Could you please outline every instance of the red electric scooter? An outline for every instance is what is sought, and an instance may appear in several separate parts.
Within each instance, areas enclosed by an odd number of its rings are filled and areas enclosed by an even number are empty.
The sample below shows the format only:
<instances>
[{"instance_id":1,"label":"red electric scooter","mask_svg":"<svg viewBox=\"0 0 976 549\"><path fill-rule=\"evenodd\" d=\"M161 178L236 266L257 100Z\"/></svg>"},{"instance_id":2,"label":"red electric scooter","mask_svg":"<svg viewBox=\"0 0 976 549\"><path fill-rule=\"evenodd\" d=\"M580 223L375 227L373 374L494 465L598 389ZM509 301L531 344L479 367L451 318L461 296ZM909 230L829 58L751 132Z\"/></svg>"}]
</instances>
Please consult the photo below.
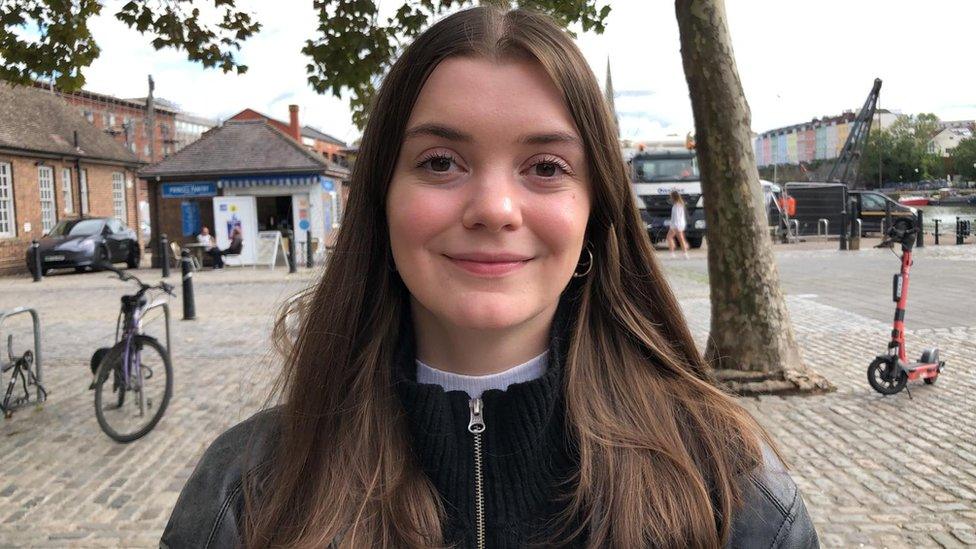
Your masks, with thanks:
<instances>
[{"instance_id":1,"label":"red electric scooter","mask_svg":"<svg viewBox=\"0 0 976 549\"><path fill-rule=\"evenodd\" d=\"M909 283L909 274L912 263L912 249L916 240L917 228L913 219L900 218L891 226L882 244L900 244L902 249L900 273L893 276L893 301L897 302L892 333L892 339L888 345L887 354L877 356L868 367L867 374L868 380L872 388L885 395L893 395L907 387L907 381L921 379L928 385L934 384L945 364L940 358L938 348L932 348L924 350L918 362L908 362L905 344L904 323Z\"/></svg>"}]
</instances>

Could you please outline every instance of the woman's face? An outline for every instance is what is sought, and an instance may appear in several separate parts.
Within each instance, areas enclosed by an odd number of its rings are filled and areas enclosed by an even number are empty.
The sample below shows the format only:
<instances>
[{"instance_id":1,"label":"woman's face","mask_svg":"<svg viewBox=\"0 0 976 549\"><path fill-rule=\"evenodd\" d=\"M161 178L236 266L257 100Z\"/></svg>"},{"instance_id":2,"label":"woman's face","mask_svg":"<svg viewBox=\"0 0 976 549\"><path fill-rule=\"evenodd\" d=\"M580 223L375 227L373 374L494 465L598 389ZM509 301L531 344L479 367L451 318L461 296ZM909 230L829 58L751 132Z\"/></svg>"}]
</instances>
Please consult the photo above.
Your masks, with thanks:
<instances>
[{"instance_id":1,"label":"woman's face","mask_svg":"<svg viewBox=\"0 0 976 549\"><path fill-rule=\"evenodd\" d=\"M414 306L422 307L441 323L472 329L509 329L554 309L580 258L592 198L581 139L559 92L539 65L525 60L494 61L459 57L441 61L424 85L409 120L387 198L387 211L392 250L397 270L412 295Z\"/></svg>"}]
</instances>

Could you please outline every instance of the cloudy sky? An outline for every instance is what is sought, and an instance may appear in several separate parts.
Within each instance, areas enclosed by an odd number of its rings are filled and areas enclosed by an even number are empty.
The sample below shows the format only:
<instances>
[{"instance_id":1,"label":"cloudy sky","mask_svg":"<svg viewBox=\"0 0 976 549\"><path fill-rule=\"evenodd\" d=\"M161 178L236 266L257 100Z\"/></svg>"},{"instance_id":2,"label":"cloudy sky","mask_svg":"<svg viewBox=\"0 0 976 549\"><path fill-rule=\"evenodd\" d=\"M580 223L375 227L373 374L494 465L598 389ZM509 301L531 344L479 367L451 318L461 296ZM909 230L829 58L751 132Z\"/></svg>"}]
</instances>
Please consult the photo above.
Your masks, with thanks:
<instances>
[{"instance_id":1,"label":"cloudy sky","mask_svg":"<svg viewBox=\"0 0 976 549\"><path fill-rule=\"evenodd\" d=\"M753 130L759 132L861 107L875 77L883 78L880 106L904 113L933 112L945 120L976 119L976 76L971 59L976 3L969 0L930 0L924 3L875 0L725 0L737 63L753 117ZM253 12L265 28L245 44L238 57L251 68L243 77L189 63L180 52L152 50L148 40L114 19L118 1L108 0L104 14L92 22L92 31L103 52L86 73L89 90L125 97L145 96L147 74L154 74L157 96L172 100L194 114L223 119L248 106L280 119L287 119L287 104L300 104L302 121L349 142L360 135L351 122L344 100L315 94L307 85L302 45L315 34L316 16L309 0L239 0L238 5ZM684 134L694 128L681 62L673 2L666 0L614 0L605 34L581 34L579 43L602 85L609 56L623 136L646 140ZM380 0L382 12L394 10L399 0Z\"/></svg>"}]
</instances>

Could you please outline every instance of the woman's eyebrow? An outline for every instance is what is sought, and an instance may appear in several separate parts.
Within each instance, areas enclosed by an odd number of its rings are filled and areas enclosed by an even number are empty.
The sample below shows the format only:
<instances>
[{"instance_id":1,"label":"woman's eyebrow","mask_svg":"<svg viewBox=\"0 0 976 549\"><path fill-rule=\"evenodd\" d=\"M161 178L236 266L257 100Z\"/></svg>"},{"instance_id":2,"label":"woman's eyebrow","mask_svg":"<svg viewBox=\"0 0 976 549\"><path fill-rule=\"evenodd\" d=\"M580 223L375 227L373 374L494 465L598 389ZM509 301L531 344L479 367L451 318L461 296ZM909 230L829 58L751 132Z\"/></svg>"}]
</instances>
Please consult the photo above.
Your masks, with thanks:
<instances>
[{"instance_id":1,"label":"woman's eyebrow","mask_svg":"<svg viewBox=\"0 0 976 549\"><path fill-rule=\"evenodd\" d=\"M409 129L405 133L405 140L413 137L426 136L431 136L443 138L452 141L469 143L474 141L473 137L456 129L444 125L433 123L424 123Z\"/></svg>"},{"instance_id":2,"label":"woman's eyebrow","mask_svg":"<svg viewBox=\"0 0 976 549\"><path fill-rule=\"evenodd\" d=\"M560 131L546 133L525 135L520 137L517 142L536 145L541 144L564 143L581 146L580 140L574 133Z\"/></svg>"},{"instance_id":3,"label":"woman's eyebrow","mask_svg":"<svg viewBox=\"0 0 976 549\"><path fill-rule=\"evenodd\" d=\"M471 143L475 141L471 135L446 125L435 123L423 123L408 129L405 133L405 140L415 137L426 136L438 137L451 141L467 143ZM520 143L534 145L560 143L565 143L578 146L582 145L578 136L571 132L560 131L522 135L516 141Z\"/></svg>"}]
</instances>

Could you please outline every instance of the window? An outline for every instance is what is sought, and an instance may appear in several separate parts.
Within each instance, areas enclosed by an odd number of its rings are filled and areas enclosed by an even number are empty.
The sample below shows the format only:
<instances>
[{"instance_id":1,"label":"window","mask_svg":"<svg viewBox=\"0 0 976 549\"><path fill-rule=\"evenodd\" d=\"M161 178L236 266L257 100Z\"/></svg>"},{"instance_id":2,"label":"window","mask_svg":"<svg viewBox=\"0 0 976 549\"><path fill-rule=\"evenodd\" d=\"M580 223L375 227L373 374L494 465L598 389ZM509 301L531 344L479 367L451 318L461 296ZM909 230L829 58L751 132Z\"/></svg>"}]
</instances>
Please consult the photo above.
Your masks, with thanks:
<instances>
[{"instance_id":1,"label":"window","mask_svg":"<svg viewBox=\"0 0 976 549\"><path fill-rule=\"evenodd\" d=\"M82 169L81 171L79 183L80 191L80 205L81 213L84 215L89 213L88 183L87 182L87 169Z\"/></svg>"},{"instance_id":2,"label":"window","mask_svg":"<svg viewBox=\"0 0 976 549\"><path fill-rule=\"evenodd\" d=\"M86 110L83 113L85 118L87 119L89 123L94 123L94 114L92 111Z\"/></svg>"},{"instance_id":3,"label":"window","mask_svg":"<svg viewBox=\"0 0 976 549\"><path fill-rule=\"evenodd\" d=\"M885 211L886 201L881 195L874 193L862 193L862 210L875 211Z\"/></svg>"},{"instance_id":4,"label":"window","mask_svg":"<svg viewBox=\"0 0 976 549\"><path fill-rule=\"evenodd\" d=\"M146 144L144 147L144 155L148 157L151 153L149 144Z\"/></svg>"},{"instance_id":5,"label":"window","mask_svg":"<svg viewBox=\"0 0 976 549\"><path fill-rule=\"evenodd\" d=\"M54 226L56 222L54 180L54 175L53 168L49 166L38 166L38 178L42 227L43 233L48 233Z\"/></svg>"},{"instance_id":6,"label":"window","mask_svg":"<svg viewBox=\"0 0 976 549\"><path fill-rule=\"evenodd\" d=\"M110 113L108 116L109 121L109 125L110 127L114 127L116 123L116 120L115 115Z\"/></svg>"},{"instance_id":7,"label":"window","mask_svg":"<svg viewBox=\"0 0 976 549\"><path fill-rule=\"evenodd\" d=\"M16 224L14 214L13 189L12 180L12 171L11 164L7 163L0 163L0 237L12 237L16 236Z\"/></svg>"},{"instance_id":8,"label":"window","mask_svg":"<svg viewBox=\"0 0 976 549\"><path fill-rule=\"evenodd\" d=\"M112 173L112 184L113 210L115 217L121 219L126 219L125 186L124 176L123 173L117 172Z\"/></svg>"},{"instance_id":9,"label":"window","mask_svg":"<svg viewBox=\"0 0 976 549\"><path fill-rule=\"evenodd\" d=\"M73 213L72 178L71 176L72 172L71 168L62 168L62 189L63 211L66 213Z\"/></svg>"},{"instance_id":10,"label":"window","mask_svg":"<svg viewBox=\"0 0 976 549\"><path fill-rule=\"evenodd\" d=\"M119 219L110 219L107 224L111 231L115 234L119 234L124 232L124 226Z\"/></svg>"},{"instance_id":11,"label":"window","mask_svg":"<svg viewBox=\"0 0 976 549\"><path fill-rule=\"evenodd\" d=\"M110 114L108 113L103 113L102 119L103 123L103 127L107 127L106 128L111 126L110 118Z\"/></svg>"}]
</instances>

